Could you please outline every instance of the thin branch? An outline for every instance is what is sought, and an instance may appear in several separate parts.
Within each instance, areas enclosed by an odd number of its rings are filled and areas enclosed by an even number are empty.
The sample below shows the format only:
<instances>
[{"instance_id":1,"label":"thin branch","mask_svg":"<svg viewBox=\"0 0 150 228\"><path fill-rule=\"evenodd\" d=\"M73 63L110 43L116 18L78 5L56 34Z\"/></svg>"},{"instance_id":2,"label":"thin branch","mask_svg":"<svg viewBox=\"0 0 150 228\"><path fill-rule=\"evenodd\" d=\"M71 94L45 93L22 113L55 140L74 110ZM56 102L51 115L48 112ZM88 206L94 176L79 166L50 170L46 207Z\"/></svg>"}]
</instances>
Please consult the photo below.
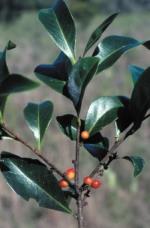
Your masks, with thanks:
<instances>
[{"instance_id":1,"label":"thin branch","mask_svg":"<svg viewBox=\"0 0 150 228\"><path fill-rule=\"evenodd\" d=\"M75 158L75 174L76 172L75 179L75 183L76 189L78 192L79 186L79 160L80 146L80 120L78 117L78 123L77 132L76 143Z\"/></svg>"},{"instance_id":2,"label":"thin branch","mask_svg":"<svg viewBox=\"0 0 150 228\"><path fill-rule=\"evenodd\" d=\"M47 165L47 167L53 170L60 176L67 181L70 187L74 190L75 190L75 188L74 184L71 183L70 180L68 180L64 174L64 173L61 172L55 165L48 161L48 159L43 156L37 149L33 148L25 141L19 136L17 135L7 127L6 126L5 124L1 124L1 128L5 131L10 135L10 137L19 142L27 148L33 153L41 160Z\"/></svg>"},{"instance_id":3,"label":"thin branch","mask_svg":"<svg viewBox=\"0 0 150 228\"><path fill-rule=\"evenodd\" d=\"M79 177L80 173L79 168L80 149L80 133L81 121L79 115L78 116L78 124L77 131L76 142L75 159L75 164L74 162L75 168L75 174L76 172L75 181L75 186L77 194L78 194L76 202L77 206L77 216L78 228L83 228L83 208L82 197L82 193L79 188Z\"/></svg>"},{"instance_id":4,"label":"thin branch","mask_svg":"<svg viewBox=\"0 0 150 228\"><path fill-rule=\"evenodd\" d=\"M126 140L127 136L125 133L124 137L123 135L121 139L120 137L120 140L116 141L115 142L111 148L108 152L104 159L98 164L92 172L91 171L90 177L93 177L97 172L98 174L99 170L107 160L109 160L110 155L113 155L116 151L119 146Z\"/></svg>"},{"instance_id":5,"label":"thin branch","mask_svg":"<svg viewBox=\"0 0 150 228\"><path fill-rule=\"evenodd\" d=\"M84 223L83 210L83 205L82 192L80 192L80 193L77 200L77 216L78 224L78 228L83 228L84 227Z\"/></svg>"},{"instance_id":6,"label":"thin branch","mask_svg":"<svg viewBox=\"0 0 150 228\"><path fill-rule=\"evenodd\" d=\"M104 170L108 168L108 167L112 161L118 158L118 155L116 151L121 144L131 135L135 132L132 126L130 128L119 140L115 141L115 142L111 148L107 153L107 154L102 161L100 161L96 167L94 169L89 176L92 177L93 177L97 174L101 174L99 175L103 176ZM83 193L84 191L84 195L82 203L83 206L86 205L86 200L90 195L91 191L91 187L84 184L83 183L80 187L80 191Z\"/></svg>"}]
</instances>

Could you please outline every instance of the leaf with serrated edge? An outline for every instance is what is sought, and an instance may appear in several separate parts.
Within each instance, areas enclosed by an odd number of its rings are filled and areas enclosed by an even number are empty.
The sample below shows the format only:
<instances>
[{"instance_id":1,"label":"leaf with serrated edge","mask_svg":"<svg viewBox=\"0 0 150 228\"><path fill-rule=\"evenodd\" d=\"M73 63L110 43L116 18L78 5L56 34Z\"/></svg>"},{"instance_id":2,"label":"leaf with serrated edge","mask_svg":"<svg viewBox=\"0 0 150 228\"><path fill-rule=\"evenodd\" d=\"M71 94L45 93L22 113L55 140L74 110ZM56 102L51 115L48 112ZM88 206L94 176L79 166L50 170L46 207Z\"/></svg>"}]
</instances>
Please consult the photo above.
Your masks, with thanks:
<instances>
[{"instance_id":1,"label":"leaf with serrated edge","mask_svg":"<svg viewBox=\"0 0 150 228\"><path fill-rule=\"evenodd\" d=\"M32 199L36 200L39 205L40 206L45 208L52 209L68 213L71 213L71 211L66 200L66 197L63 192L60 188L57 180L51 171L47 169L47 167L39 161L35 159L26 158L22 158L18 156L12 154L8 152L2 152L1 157L0 164L0 168L2 173L10 187L19 195L26 200Z\"/></svg>"},{"instance_id":2,"label":"leaf with serrated edge","mask_svg":"<svg viewBox=\"0 0 150 228\"><path fill-rule=\"evenodd\" d=\"M45 132L48 127L50 123L53 111L53 106L52 102L48 101L45 101L38 104L39 103L30 103L25 107L24 111L24 115L26 120L29 127L33 133L37 142L38 149L40 149L41 145Z\"/></svg>"},{"instance_id":3,"label":"leaf with serrated edge","mask_svg":"<svg viewBox=\"0 0 150 228\"><path fill-rule=\"evenodd\" d=\"M117 118L117 114L118 108L122 107L123 106L118 97L112 96L105 96L99 98L93 102L91 104L88 111L85 122L85 129L90 132L91 136L92 135L97 132L100 131L101 128L107 125L113 121Z\"/></svg>"},{"instance_id":4,"label":"leaf with serrated edge","mask_svg":"<svg viewBox=\"0 0 150 228\"><path fill-rule=\"evenodd\" d=\"M122 158L125 159L131 162L134 168L134 175L135 177L141 173L143 169L144 165L144 163L145 163L143 158L139 156L126 156Z\"/></svg>"}]
</instances>

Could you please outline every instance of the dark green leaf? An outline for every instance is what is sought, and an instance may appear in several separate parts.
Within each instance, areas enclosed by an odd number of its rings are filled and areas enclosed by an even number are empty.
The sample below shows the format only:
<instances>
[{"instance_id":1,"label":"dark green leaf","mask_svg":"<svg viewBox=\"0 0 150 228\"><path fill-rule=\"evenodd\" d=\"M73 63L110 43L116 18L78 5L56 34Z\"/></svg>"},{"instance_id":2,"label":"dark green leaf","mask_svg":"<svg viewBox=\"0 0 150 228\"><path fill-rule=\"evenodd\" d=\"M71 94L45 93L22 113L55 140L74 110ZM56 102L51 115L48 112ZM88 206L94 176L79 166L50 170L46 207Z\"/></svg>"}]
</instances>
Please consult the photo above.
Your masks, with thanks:
<instances>
[{"instance_id":1,"label":"dark green leaf","mask_svg":"<svg viewBox=\"0 0 150 228\"><path fill-rule=\"evenodd\" d=\"M56 118L58 122L60 128L62 132L72 140L76 140L77 132L77 117L76 117L73 115L65 114L67 115L59 116ZM100 142L103 142L105 145L105 147L108 146L108 142L106 142L106 140L100 133L96 133L96 134L90 136L90 138L86 140L83 140L80 136L80 142L86 143L89 144L96 144ZM80 132L84 131L85 124L84 120L81 120L81 123Z\"/></svg>"},{"instance_id":2,"label":"dark green leaf","mask_svg":"<svg viewBox=\"0 0 150 228\"><path fill-rule=\"evenodd\" d=\"M68 97L68 94L66 86L66 82L68 79L68 75L72 67L72 65L70 61L66 55L62 52L61 52L53 64L43 64L36 67L35 71L36 77L45 83L45 84L49 86L53 89L62 94Z\"/></svg>"},{"instance_id":3,"label":"dark green leaf","mask_svg":"<svg viewBox=\"0 0 150 228\"><path fill-rule=\"evenodd\" d=\"M66 135L72 140L76 140L77 132L77 125L78 127L77 118L75 116L71 115L65 115L63 116L59 116L56 118L58 122L60 128L62 132Z\"/></svg>"},{"instance_id":4,"label":"dark green leaf","mask_svg":"<svg viewBox=\"0 0 150 228\"><path fill-rule=\"evenodd\" d=\"M86 87L96 72L98 66L99 60L98 58L94 57L88 57L86 58L82 58L74 65L72 70L69 76L68 83L68 91L72 100L77 111L78 112L80 112L80 108L81 106L82 100L84 93Z\"/></svg>"},{"instance_id":5,"label":"dark green leaf","mask_svg":"<svg viewBox=\"0 0 150 228\"><path fill-rule=\"evenodd\" d=\"M9 41L6 45L6 46L2 52L0 50L0 83L4 81L9 75L9 71L7 66L6 59L7 50L10 50L15 48L17 46L11 41Z\"/></svg>"},{"instance_id":6,"label":"dark green leaf","mask_svg":"<svg viewBox=\"0 0 150 228\"><path fill-rule=\"evenodd\" d=\"M84 52L84 56L90 48L99 40L103 33L107 28L113 21L116 17L118 14L119 13L114 13L116 14L113 14L110 16L105 20L104 20L102 24L100 24L92 34L89 39L86 46Z\"/></svg>"},{"instance_id":7,"label":"dark green leaf","mask_svg":"<svg viewBox=\"0 0 150 228\"><path fill-rule=\"evenodd\" d=\"M51 171L47 169L47 167L43 164L37 160L33 159L26 158L22 158L20 157L7 152L2 152L1 157L0 165L2 174L3 174L6 180L12 189L23 198L26 200L32 199L36 200L39 205L40 206L46 208L57 210L68 213L72 213L68 206L68 204L66 201L65 196L63 192L60 188L57 180Z\"/></svg>"},{"instance_id":8,"label":"dark green leaf","mask_svg":"<svg viewBox=\"0 0 150 228\"><path fill-rule=\"evenodd\" d=\"M117 112L120 107L122 107L122 103L120 102L119 98L114 96L110 97L111 96L107 96L105 97L101 97L94 101L90 106L86 117L85 124L85 129L90 132L91 135L95 134L96 132L100 131L101 128L107 125L113 121L117 118Z\"/></svg>"},{"instance_id":9,"label":"dark green leaf","mask_svg":"<svg viewBox=\"0 0 150 228\"><path fill-rule=\"evenodd\" d=\"M50 123L53 111L53 106L52 102L48 101L44 101L44 102L38 104L36 103L29 103L24 110L24 112L25 118L27 122L29 127L33 133L35 138L36 139L38 148L40 149L41 145L45 132L48 127Z\"/></svg>"},{"instance_id":10,"label":"dark green leaf","mask_svg":"<svg viewBox=\"0 0 150 228\"><path fill-rule=\"evenodd\" d=\"M134 168L134 175L135 177L140 174L143 169L145 161L144 163L144 159L139 156L126 156L122 158L125 159L131 162Z\"/></svg>"},{"instance_id":11,"label":"dark green leaf","mask_svg":"<svg viewBox=\"0 0 150 228\"><path fill-rule=\"evenodd\" d=\"M98 73L110 67L119 59L122 54L130 49L138 46L144 44L144 42L140 42L132 38L120 36L113 35L115 36L109 36L104 39L103 40L98 46L94 52L93 55L100 58L100 63L97 72Z\"/></svg>"},{"instance_id":12,"label":"dark green leaf","mask_svg":"<svg viewBox=\"0 0 150 228\"><path fill-rule=\"evenodd\" d=\"M150 50L150 40L146 41L143 43L143 45L144 47Z\"/></svg>"},{"instance_id":13,"label":"dark green leaf","mask_svg":"<svg viewBox=\"0 0 150 228\"><path fill-rule=\"evenodd\" d=\"M4 80L9 76L9 72L6 61L6 56L7 48L6 48L1 52L0 53L0 83Z\"/></svg>"},{"instance_id":14,"label":"dark green leaf","mask_svg":"<svg viewBox=\"0 0 150 228\"><path fill-rule=\"evenodd\" d=\"M144 71L135 85L135 86L132 93L130 104L130 110L132 117L134 121L135 129L138 129L140 126L143 120L146 113L150 107L150 67Z\"/></svg>"},{"instance_id":15,"label":"dark green leaf","mask_svg":"<svg viewBox=\"0 0 150 228\"><path fill-rule=\"evenodd\" d=\"M22 92L30 90L38 87L39 85L39 84L27 78L26 78L23 76L16 74L10 74L8 78L7 78L1 83L0 88L0 96L4 96L8 95L12 93Z\"/></svg>"},{"instance_id":16,"label":"dark green leaf","mask_svg":"<svg viewBox=\"0 0 150 228\"><path fill-rule=\"evenodd\" d=\"M84 146L89 153L94 157L98 159L100 162L107 154L108 150L109 149L105 147L103 143L95 144L89 144L85 143Z\"/></svg>"},{"instance_id":17,"label":"dark green leaf","mask_svg":"<svg viewBox=\"0 0 150 228\"><path fill-rule=\"evenodd\" d=\"M144 71L144 69L140 67L134 65L130 65L129 68L130 73L131 71L132 80L135 87L136 82L137 82Z\"/></svg>"},{"instance_id":18,"label":"dark green leaf","mask_svg":"<svg viewBox=\"0 0 150 228\"><path fill-rule=\"evenodd\" d=\"M118 132L123 132L124 130L128 128L133 121L133 120L130 113L129 107L130 99L128 97L122 96L120 96L118 97L120 101L123 105L123 107L120 107L118 110L118 119L116 121L117 132L120 131Z\"/></svg>"},{"instance_id":19,"label":"dark green leaf","mask_svg":"<svg viewBox=\"0 0 150 228\"><path fill-rule=\"evenodd\" d=\"M80 141L84 143L82 144L96 144L103 143L105 147L107 147L108 149L109 143L107 139L108 138L103 137L101 133L100 132L96 132L98 133L91 135L91 133L89 138L84 140L85 139L80 138ZM85 130L84 125L83 126L83 127L81 131L84 130Z\"/></svg>"},{"instance_id":20,"label":"dark green leaf","mask_svg":"<svg viewBox=\"0 0 150 228\"><path fill-rule=\"evenodd\" d=\"M11 41L9 41L6 46L4 50L1 52L0 53L0 83L1 85L3 81L9 77L9 72L6 61L6 54L7 50L10 50L16 47L16 45ZM0 120L1 118L0 122L4 121L3 120L4 111L7 98L7 96L3 96L5 97L0 97L0 116L1 114Z\"/></svg>"},{"instance_id":21,"label":"dark green leaf","mask_svg":"<svg viewBox=\"0 0 150 228\"><path fill-rule=\"evenodd\" d=\"M69 57L73 64L75 61L75 55L74 51L75 45L75 27L73 19L70 13L68 8L63 0L57 0L55 4L52 8L40 10L39 14L39 18L42 23L49 33L52 39L61 50Z\"/></svg>"}]
</instances>

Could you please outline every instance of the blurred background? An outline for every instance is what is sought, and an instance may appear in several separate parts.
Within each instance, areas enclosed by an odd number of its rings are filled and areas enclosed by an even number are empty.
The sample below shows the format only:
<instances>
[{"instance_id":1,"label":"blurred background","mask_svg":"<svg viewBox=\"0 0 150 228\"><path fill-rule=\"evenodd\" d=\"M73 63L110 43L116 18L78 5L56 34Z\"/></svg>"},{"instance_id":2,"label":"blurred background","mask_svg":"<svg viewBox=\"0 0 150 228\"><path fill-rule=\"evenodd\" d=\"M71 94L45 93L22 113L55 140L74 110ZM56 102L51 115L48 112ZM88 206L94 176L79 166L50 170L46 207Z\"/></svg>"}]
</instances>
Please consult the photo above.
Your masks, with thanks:
<instances>
[{"instance_id":1,"label":"blurred background","mask_svg":"<svg viewBox=\"0 0 150 228\"><path fill-rule=\"evenodd\" d=\"M138 132L120 147L119 154L126 155L134 154L143 156L146 162L146 165L142 174L136 178L133 177L133 171L131 165L124 161L118 161L113 163L102 179L103 185L100 190L93 192L92 197L88 201L88 205L85 209L86 227L103 228L149 228L150 224L150 167L149 163L150 157L150 120L147 120ZM52 1L48 0L28 0L24 1L16 0L0 0L0 49L2 50L9 39L18 45L15 50L9 51L8 56L8 63L10 71L14 73L20 73L36 80L33 72L36 65L43 63L51 63L55 58L59 51L52 42L47 33L38 20L38 9L50 6ZM77 44L78 56L80 56L91 33L102 21L112 13L120 11L120 14L107 31L104 36L115 34L120 35L130 36L140 40L148 40L150 37L150 0L74 0L67 1L76 22L78 37ZM62 170L72 166L71 162L74 157L75 145L60 132L55 120L55 116L74 112L70 101L55 92L51 89L41 83L41 85L37 90L17 95L13 95L8 99L5 118L8 126L34 146L34 140L32 134L28 129L23 116L23 110L29 101L41 101L47 99L52 100L55 104L53 120L45 138L45 144L43 148L44 154ZM76 224L73 218L60 212L39 208L35 201L26 202L18 196L9 188L1 174L0 179L0 228L61 228L68 227L75 228ZM95 78L88 88L85 96L82 113L82 117L84 118L90 103L99 96L104 95L122 95L130 96L133 87L128 69L128 64L135 64L145 68L149 65L149 52L141 46L124 55L113 67L103 72L101 76ZM23 156L32 156L28 150L18 143L5 140L1 142L1 151L4 150ZM83 176L87 175L98 162L82 149L81 152L81 163L82 167L80 171ZM104 133L112 140L114 139L114 124L105 129Z\"/></svg>"}]
</instances>

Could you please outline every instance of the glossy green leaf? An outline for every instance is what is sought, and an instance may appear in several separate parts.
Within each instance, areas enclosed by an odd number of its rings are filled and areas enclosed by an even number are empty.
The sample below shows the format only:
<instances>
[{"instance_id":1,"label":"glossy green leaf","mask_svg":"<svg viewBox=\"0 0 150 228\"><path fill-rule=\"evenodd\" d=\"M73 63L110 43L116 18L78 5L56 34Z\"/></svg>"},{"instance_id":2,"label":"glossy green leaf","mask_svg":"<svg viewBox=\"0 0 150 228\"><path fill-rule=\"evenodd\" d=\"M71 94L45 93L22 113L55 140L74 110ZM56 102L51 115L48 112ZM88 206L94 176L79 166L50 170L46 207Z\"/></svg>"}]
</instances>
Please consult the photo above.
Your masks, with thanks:
<instances>
[{"instance_id":1,"label":"glossy green leaf","mask_svg":"<svg viewBox=\"0 0 150 228\"><path fill-rule=\"evenodd\" d=\"M129 37L120 36L112 35L114 36L109 36L103 39L95 50L93 54L94 56L99 57L100 61L100 63L97 72L98 73L110 67L119 59L121 55L127 51L132 48L134 48L145 43L145 42L138 41L134 39Z\"/></svg>"},{"instance_id":2,"label":"glossy green leaf","mask_svg":"<svg viewBox=\"0 0 150 228\"><path fill-rule=\"evenodd\" d=\"M68 203L66 202L66 198L63 192L60 188L57 180L51 171L43 164L37 160L33 159L25 158L20 157L7 152L2 152L1 156L0 165L1 171L7 182L12 189L25 200L33 199L36 200L40 207L57 210L62 212L71 213L71 211L68 206Z\"/></svg>"},{"instance_id":3,"label":"glossy green leaf","mask_svg":"<svg viewBox=\"0 0 150 228\"><path fill-rule=\"evenodd\" d=\"M113 121L117 118L117 112L120 107L122 107L122 103L120 101L118 97L112 96L104 96L106 97L101 97L94 101L90 106L86 117L85 124L85 129L90 132L91 135L95 134L96 132L100 131L101 128L107 125Z\"/></svg>"},{"instance_id":4,"label":"glossy green leaf","mask_svg":"<svg viewBox=\"0 0 150 228\"><path fill-rule=\"evenodd\" d=\"M92 34L89 39L86 46L84 52L84 56L90 48L99 40L103 33L107 28L113 21L116 17L118 14L119 13L114 13L116 14L113 14L107 18L107 19L103 21L103 23L98 26Z\"/></svg>"},{"instance_id":5,"label":"glossy green leaf","mask_svg":"<svg viewBox=\"0 0 150 228\"><path fill-rule=\"evenodd\" d=\"M23 76L16 74L10 74L9 77L4 80L0 85L0 96L4 96L14 93L27 91L38 87L39 85L39 84Z\"/></svg>"},{"instance_id":6,"label":"glossy green leaf","mask_svg":"<svg viewBox=\"0 0 150 228\"><path fill-rule=\"evenodd\" d=\"M73 116L75 115L65 114L67 115L59 116L56 118L58 122L60 128L63 133L72 140L76 140L77 132L77 117ZM102 142L106 145L108 146L108 142L106 142L106 139L99 133L97 133L93 135L90 135L89 139L85 140L83 140L80 136L80 142L88 144L96 144L100 142ZM84 131L85 129L85 121L81 119L81 123L80 132Z\"/></svg>"},{"instance_id":7,"label":"glossy green leaf","mask_svg":"<svg viewBox=\"0 0 150 228\"><path fill-rule=\"evenodd\" d=\"M132 117L134 121L135 128L138 129L140 126L143 120L146 113L150 107L150 67L144 71L135 85L135 86L132 93L130 104L130 110Z\"/></svg>"},{"instance_id":8,"label":"glossy green leaf","mask_svg":"<svg viewBox=\"0 0 150 228\"><path fill-rule=\"evenodd\" d=\"M86 87L96 72L98 66L99 60L98 58L94 57L89 57L85 58L80 58L78 62L74 65L72 70L69 76L68 83L68 91L70 96L77 111L77 112L81 112L80 111L82 100Z\"/></svg>"},{"instance_id":9,"label":"glossy green leaf","mask_svg":"<svg viewBox=\"0 0 150 228\"><path fill-rule=\"evenodd\" d=\"M129 68L130 73L131 71L132 80L135 87L136 82L137 82L144 71L144 69L140 67L134 65L130 65Z\"/></svg>"},{"instance_id":10,"label":"glossy green leaf","mask_svg":"<svg viewBox=\"0 0 150 228\"><path fill-rule=\"evenodd\" d=\"M78 124L77 119L75 116L71 115L62 115L64 116L59 116L56 118L58 122L60 128L62 132L66 135L72 140L76 140L77 132L77 128Z\"/></svg>"},{"instance_id":11,"label":"glossy green leaf","mask_svg":"<svg viewBox=\"0 0 150 228\"><path fill-rule=\"evenodd\" d=\"M118 112L117 117L118 117L116 121L117 133L119 130L120 134L122 132L130 126L133 121L129 108L130 100L128 97L122 96L118 96L118 97L120 101L123 105L123 107L120 107L118 110Z\"/></svg>"},{"instance_id":12,"label":"glossy green leaf","mask_svg":"<svg viewBox=\"0 0 150 228\"><path fill-rule=\"evenodd\" d=\"M38 149L40 149L41 145L45 132L49 125L52 117L53 110L53 106L52 102L48 101L45 101L38 104L39 103L30 103L25 107L24 111L24 115L29 127L33 133L35 138L37 142Z\"/></svg>"},{"instance_id":13,"label":"glossy green leaf","mask_svg":"<svg viewBox=\"0 0 150 228\"><path fill-rule=\"evenodd\" d=\"M68 97L66 82L68 80L70 69L71 71L72 65L70 61L66 55L62 52L61 52L53 64L44 64L38 65L35 69L35 73L38 79L39 79L47 85L49 86L56 91Z\"/></svg>"},{"instance_id":14,"label":"glossy green leaf","mask_svg":"<svg viewBox=\"0 0 150 228\"><path fill-rule=\"evenodd\" d=\"M145 163L143 158L139 156L126 156L122 158L125 159L132 163L132 164L134 168L134 175L135 177L140 174L144 167L144 165Z\"/></svg>"},{"instance_id":15,"label":"glossy green leaf","mask_svg":"<svg viewBox=\"0 0 150 228\"><path fill-rule=\"evenodd\" d=\"M57 0L53 7L48 9L44 9L40 10L39 14L39 18L42 23L49 33L52 39L61 50L69 57L73 64L75 61L75 55L74 51L75 47L75 34L76 36L75 25L72 16L69 11L68 7L67 6L63 0Z\"/></svg>"},{"instance_id":16,"label":"glossy green leaf","mask_svg":"<svg viewBox=\"0 0 150 228\"><path fill-rule=\"evenodd\" d=\"M85 143L84 146L87 151L94 157L98 159L99 161L103 160L103 158L107 155L108 149L104 144L102 141L101 143L97 144L91 144Z\"/></svg>"}]
</instances>

